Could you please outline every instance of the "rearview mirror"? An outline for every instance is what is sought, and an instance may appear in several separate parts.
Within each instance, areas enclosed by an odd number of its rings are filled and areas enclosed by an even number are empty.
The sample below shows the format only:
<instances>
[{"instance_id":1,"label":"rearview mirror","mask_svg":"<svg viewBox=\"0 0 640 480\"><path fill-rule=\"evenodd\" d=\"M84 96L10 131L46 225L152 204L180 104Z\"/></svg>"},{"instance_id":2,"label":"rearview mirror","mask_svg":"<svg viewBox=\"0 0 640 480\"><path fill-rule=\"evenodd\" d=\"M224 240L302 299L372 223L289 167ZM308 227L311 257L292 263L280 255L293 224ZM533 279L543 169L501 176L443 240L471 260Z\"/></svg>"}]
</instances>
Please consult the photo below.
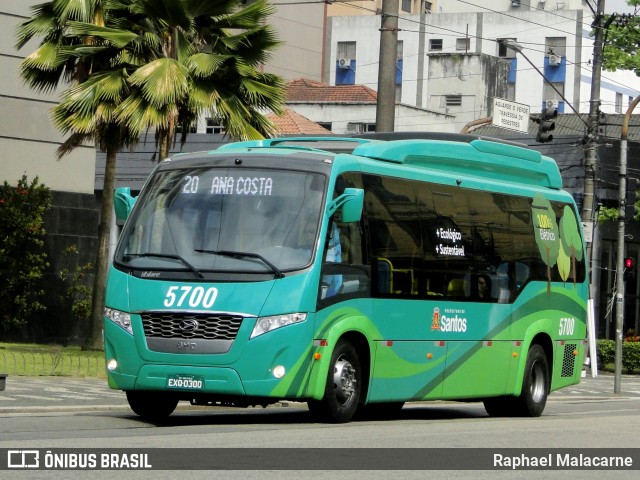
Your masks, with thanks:
<instances>
[{"instance_id":1,"label":"rearview mirror","mask_svg":"<svg viewBox=\"0 0 640 480\"><path fill-rule=\"evenodd\" d=\"M131 196L129 187L121 187L114 190L114 208L117 219L123 221L127 219L137 199Z\"/></svg>"},{"instance_id":2,"label":"rearview mirror","mask_svg":"<svg viewBox=\"0 0 640 480\"><path fill-rule=\"evenodd\" d=\"M342 209L341 221L347 223L360 221L362 215L364 199L364 192L362 189L354 188L345 188L344 193L331 202L328 209L328 216L333 215L338 209Z\"/></svg>"}]
</instances>

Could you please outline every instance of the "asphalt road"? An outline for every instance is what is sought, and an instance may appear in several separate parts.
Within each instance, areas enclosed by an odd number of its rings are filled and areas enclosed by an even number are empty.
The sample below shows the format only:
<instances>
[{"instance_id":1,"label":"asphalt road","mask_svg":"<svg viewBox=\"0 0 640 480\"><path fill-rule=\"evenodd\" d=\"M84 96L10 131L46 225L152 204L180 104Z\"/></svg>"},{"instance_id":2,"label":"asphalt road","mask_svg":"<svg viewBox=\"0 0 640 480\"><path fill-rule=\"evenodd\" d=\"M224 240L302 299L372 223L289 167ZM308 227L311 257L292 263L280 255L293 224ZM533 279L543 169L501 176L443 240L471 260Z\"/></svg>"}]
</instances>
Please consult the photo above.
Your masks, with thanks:
<instances>
[{"instance_id":1,"label":"asphalt road","mask_svg":"<svg viewBox=\"0 0 640 480\"><path fill-rule=\"evenodd\" d=\"M33 412L106 410L129 409L123 392L110 389L105 380L93 378L50 377L33 377L9 376L6 380L5 390L0 392L0 414ZM624 374L621 378L621 393L614 394L614 375L606 373L601 373L595 378L588 376L578 385L568 387L551 394L550 401L574 400L581 399L625 398L640 397L640 376ZM191 408L188 403L182 401L178 408ZM275 406L275 408L286 406L286 402Z\"/></svg>"}]
</instances>

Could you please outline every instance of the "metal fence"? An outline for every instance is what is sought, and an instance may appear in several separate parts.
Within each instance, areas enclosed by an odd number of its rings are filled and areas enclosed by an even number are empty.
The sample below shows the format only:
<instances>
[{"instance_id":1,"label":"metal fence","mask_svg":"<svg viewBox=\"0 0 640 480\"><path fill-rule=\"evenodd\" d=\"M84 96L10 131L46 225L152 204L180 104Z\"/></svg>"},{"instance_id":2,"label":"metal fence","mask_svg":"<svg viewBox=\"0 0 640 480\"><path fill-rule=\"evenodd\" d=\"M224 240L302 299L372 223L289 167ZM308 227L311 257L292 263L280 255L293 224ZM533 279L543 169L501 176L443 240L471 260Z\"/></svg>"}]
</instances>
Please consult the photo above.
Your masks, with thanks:
<instances>
[{"instance_id":1,"label":"metal fence","mask_svg":"<svg viewBox=\"0 0 640 480\"><path fill-rule=\"evenodd\" d=\"M38 376L76 376L105 378L105 360L101 357L65 353L19 352L0 352L0 372L11 375Z\"/></svg>"}]
</instances>

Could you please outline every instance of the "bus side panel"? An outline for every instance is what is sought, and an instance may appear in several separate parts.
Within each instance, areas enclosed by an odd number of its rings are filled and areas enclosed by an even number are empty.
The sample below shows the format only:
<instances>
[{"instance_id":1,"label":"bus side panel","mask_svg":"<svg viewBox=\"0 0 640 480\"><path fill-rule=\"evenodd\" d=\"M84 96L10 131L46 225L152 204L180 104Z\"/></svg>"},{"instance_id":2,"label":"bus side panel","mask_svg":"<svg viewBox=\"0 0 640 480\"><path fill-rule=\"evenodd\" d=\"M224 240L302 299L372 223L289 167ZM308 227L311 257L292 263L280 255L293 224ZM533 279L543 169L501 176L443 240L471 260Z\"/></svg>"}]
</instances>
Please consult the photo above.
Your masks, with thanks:
<instances>
[{"instance_id":1,"label":"bus side panel","mask_svg":"<svg viewBox=\"0 0 640 480\"><path fill-rule=\"evenodd\" d=\"M528 351L532 343L546 342L554 351L548 360L552 375L551 380L551 392L563 386L580 383L581 365L584 349L584 340L586 336L586 318L587 314L586 293L587 285L568 283L564 285L536 283L528 286L529 300L517 304L513 314L512 329L515 341L520 343L520 351L517 357L518 361L514 362L507 393L519 395L521 390L524 371ZM513 353L518 353L515 345ZM566 349L564 345L572 345ZM569 354L572 358L564 357Z\"/></svg>"},{"instance_id":2,"label":"bus side panel","mask_svg":"<svg viewBox=\"0 0 640 480\"><path fill-rule=\"evenodd\" d=\"M502 341L490 340L488 341L456 341L447 343L447 375L444 383L443 398L457 399L505 395L506 391L512 357L512 341Z\"/></svg>"},{"instance_id":3,"label":"bus side panel","mask_svg":"<svg viewBox=\"0 0 640 480\"><path fill-rule=\"evenodd\" d=\"M376 346L376 355L373 375L370 382L368 402L420 400L441 398L447 349L446 343L437 341L377 341Z\"/></svg>"}]
</instances>

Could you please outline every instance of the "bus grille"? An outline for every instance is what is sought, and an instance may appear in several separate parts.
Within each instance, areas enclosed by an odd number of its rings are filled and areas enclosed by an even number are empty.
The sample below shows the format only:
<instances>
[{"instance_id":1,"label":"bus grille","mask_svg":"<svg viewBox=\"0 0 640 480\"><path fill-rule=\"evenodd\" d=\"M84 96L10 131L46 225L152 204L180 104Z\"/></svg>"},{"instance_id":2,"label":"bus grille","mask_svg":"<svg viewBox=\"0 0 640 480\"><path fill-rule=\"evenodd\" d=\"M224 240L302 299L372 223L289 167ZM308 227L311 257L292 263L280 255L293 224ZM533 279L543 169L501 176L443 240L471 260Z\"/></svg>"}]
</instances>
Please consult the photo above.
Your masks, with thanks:
<instances>
[{"instance_id":1,"label":"bus grille","mask_svg":"<svg viewBox=\"0 0 640 480\"><path fill-rule=\"evenodd\" d=\"M574 352L577 348L577 344L565 344L563 359L562 369L561 373L561 377L571 377L574 375L576 359Z\"/></svg>"},{"instance_id":2,"label":"bus grille","mask_svg":"<svg viewBox=\"0 0 640 480\"><path fill-rule=\"evenodd\" d=\"M203 339L228 340L234 340L243 320L243 316L220 313L193 313L171 312L146 312L141 314L144 329L145 337L168 338Z\"/></svg>"}]
</instances>

